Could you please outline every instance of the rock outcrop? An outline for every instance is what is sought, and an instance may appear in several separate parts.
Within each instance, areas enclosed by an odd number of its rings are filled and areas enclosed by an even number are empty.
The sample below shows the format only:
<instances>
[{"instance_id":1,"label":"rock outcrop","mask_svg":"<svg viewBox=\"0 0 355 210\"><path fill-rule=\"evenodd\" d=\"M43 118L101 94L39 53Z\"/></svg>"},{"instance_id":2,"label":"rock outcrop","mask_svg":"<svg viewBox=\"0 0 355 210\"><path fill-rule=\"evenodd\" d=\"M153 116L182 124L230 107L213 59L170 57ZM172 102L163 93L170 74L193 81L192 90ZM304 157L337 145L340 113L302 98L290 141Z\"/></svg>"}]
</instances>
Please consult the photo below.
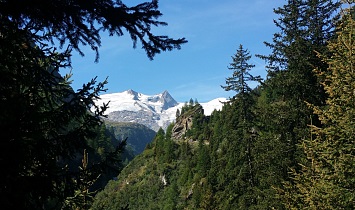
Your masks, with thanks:
<instances>
[{"instance_id":1,"label":"rock outcrop","mask_svg":"<svg viewBox=\"0 0 355 210\"><path fill-rule=\"evenodd\" d=\"M177 118L174 126L172 130L172 138L175 139L182 139L185 133L192 127L193 123L193 118L198 114L203 114L204 112L204 111L201 105L197 104L186 112Z\"/></svg>"}]
</instances>

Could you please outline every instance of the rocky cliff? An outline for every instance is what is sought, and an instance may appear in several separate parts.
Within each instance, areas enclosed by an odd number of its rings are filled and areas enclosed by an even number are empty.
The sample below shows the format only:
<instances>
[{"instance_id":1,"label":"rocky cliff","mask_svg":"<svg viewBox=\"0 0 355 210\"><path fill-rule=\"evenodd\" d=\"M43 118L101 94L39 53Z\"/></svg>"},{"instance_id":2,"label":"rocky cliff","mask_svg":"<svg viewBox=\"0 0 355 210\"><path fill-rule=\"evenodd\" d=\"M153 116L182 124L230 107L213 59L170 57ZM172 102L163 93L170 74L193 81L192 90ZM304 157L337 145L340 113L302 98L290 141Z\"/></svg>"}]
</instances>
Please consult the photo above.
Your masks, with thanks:
<instances>
[{"instance_id":1,"label":"rocky cliff","mask_svg":"<svg viewBox=\"0 0 355 210\"><path fill-rule=\"evenodd\" d=\"M172 130L172 138L175 139L182 139L185 133L191 128L193 124L193 117L199 114L204 114L204 112L203 108L199 103L192 108L188 110L188 111L177 118L174 126Z\"/></svg>"}]
</instances>

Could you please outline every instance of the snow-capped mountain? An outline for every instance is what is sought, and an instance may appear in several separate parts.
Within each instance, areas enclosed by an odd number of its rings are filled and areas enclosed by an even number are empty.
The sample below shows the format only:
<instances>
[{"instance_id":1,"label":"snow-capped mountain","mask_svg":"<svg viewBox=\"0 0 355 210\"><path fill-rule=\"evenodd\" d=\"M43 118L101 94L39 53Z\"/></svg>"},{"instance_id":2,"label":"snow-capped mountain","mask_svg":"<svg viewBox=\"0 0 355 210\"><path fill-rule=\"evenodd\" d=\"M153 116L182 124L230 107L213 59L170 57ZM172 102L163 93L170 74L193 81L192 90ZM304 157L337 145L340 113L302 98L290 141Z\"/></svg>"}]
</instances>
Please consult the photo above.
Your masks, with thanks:
<instances>
[{"instance_id":1,"label":"snow-capped mountain","mask_svg":"<svg viewBox=\"0 0 355 210\"><path fill-rule=\"evenodd\" d=\"M142 124L156 131L161 127L165 129L169 124L175 120L177 108L181 110L185 103L177 103L167 90L160 94L154 95L146 95L130 90L124 91L124 92L100 95L101 99L96 102L97 105L101 105L104 103L110 102L109 107L105 113L108 115L108 120L119 122L134 122ZM210 115L214 109L220 110L222 107L222 102L226 101L226 98L218 98L206 103L199 103L203 106L205 115Z\"/></svg>"}]
</instances>

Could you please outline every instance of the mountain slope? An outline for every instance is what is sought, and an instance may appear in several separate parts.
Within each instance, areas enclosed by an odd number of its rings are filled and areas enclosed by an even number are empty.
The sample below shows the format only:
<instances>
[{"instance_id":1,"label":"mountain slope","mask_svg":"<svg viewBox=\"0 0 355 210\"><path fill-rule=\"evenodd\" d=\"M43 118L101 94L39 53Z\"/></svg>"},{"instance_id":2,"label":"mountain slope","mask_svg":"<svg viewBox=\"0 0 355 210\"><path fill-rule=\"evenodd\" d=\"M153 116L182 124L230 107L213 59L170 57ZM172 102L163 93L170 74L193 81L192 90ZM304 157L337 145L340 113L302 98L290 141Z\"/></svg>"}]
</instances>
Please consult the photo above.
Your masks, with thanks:
<instances>
[{"instance_id":1,"label":"mountain slope","mask_svg":"<svg viewBox=\"0 0 355 210\"><path fill-rule=\"evenodd\" d=\"M152 143L148 144L145 150L127 165L123 170L116 181L109 182L105 189L97 194L92 209L120 209L128 206L129 209L220 209L285 209L281 201L276 195L284 179L283 174L287 167L283 161L279 161L284 147L280 145L274 145L267 134L259 134L267 137L266 141L257 135L258 128L248 129L251 138L243 138L244 129L239 124L245 122L239 117L242 111L237 107L241 104L237 101L233 103L227 103L221 111L213 112L211 116L203 115L201 104L188 105L182 109L182 113L173 125L168 127L167 131L159 130ZM252 165L247 157L248 140L253 140L250 150L252 157Z\"/></svg>"},{"instance_id":2,"label":"mountain slope","mask_svg":"<svg viewBox=\"0 0 355 210\"><path fill-rule=\"evenodd\" d=\"M190 196L197 192L190 193L191 189L195 184L191 178L195 172L195 167L194 154L196 154L193 148L196 143L189 140L176 139L172 140L170 136L172 132L172 126L170 126L165 134L163 130L159 130L153 142L147 146L143 153L135 157L121 173L118 177L117 181L111 181L104 190L97 194L92 209L122 209L126 207L130 209L183 209L185 201L189 202ZM195 109L191 109L183 113L179 118L190 118Z\"/></svg>"},{"instance_id":3,"label":"mountain slope","mask_svg":"<svg viewBox=\"0 0 355 210\"><path fill-rule=\"evenodd\" d=\"M109 107L106 112L109 121L120 122L133 122L142 124L156 131L161 127L165 130L169 124L175 120L177 109L181 109L185 103L178 103L166 90L162 93L154 95L145 95L132 90L123 91L125 92L100 95L101 99L97 101L97 105L109 102ZM205 111L205 115L210 115L214 109L220 110L223 102L227 100L224 98L218 98L206 103L201 103Z\"/></svg>"},{"instance_id":4,"label":"mountain slope","mask_svg":"<svg viewBox=\"0 0 355 210\"><path fill-rule=\"evenodd\" d=\"M151 141L152 141L156 134L156 132L145 126L141 124L128 122L114 122L106 121L105 123L114 133L116 138L122 140L127 138L127 144L132 148L133 152L135 155L140 154Z\"/></svg>"}]
</instances>

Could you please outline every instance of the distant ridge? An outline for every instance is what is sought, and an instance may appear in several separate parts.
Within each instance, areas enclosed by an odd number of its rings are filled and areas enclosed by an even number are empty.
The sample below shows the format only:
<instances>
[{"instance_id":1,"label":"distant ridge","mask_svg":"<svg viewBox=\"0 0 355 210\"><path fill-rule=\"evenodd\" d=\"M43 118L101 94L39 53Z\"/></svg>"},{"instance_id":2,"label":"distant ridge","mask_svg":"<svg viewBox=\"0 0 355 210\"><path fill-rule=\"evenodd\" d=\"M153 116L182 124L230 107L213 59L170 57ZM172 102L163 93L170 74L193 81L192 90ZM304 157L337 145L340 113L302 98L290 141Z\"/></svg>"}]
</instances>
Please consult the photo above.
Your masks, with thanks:
<instances>
[{"instance_id":1,"label":"distant ridge","mask_svg":"<svg viewBox=\"0 0 355 210\"><path fill-rule=\"evenodd\" d=\"M134 100L139 100L138 97L138 93L134 91L131 89L130 89L126 91L128 92L127 93L131 95L132 95Z\"/></svg>"},{"instance_id":2,"label":"distant ridge","mask_svg":"<svg viewBox=\"0 0 355 210\"><path fill-rule=\"evenodd\" d=\"M110 101L109 106L105 114L108 114L108 120L116 122L133 122L142 124L156 131L160 128L166 129L169 124L175 121L177 109L181 109L185 103L177 102L170 94L167 90L159 94L153 95L146 95L135 91L131 89L122 92L100 95L101 99L96 102L99 106ZM223 104L221 102L228 100L225 98L218 98L209 102L201 104L204 109L205 115L210 115L214 109L220 110Z\"/></svg>"}]
</instances>

